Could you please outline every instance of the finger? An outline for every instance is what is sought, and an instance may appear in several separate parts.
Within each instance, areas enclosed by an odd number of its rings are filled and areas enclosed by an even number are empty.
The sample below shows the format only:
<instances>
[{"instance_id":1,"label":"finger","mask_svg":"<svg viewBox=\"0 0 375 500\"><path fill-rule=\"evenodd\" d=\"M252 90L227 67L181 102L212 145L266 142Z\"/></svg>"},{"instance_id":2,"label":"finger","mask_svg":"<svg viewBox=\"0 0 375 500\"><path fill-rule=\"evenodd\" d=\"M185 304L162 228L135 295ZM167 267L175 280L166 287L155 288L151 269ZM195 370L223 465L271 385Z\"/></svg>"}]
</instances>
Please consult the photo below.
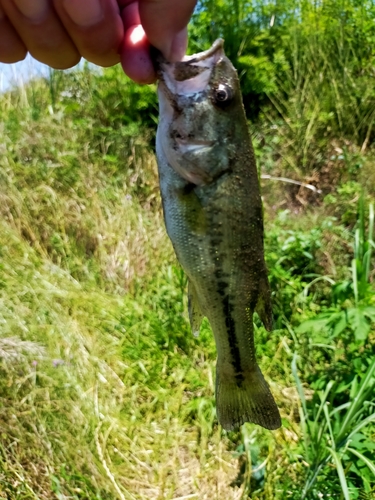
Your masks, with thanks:
<instances>
[{"instance_id":1,"label":"finger","mask_svg":"<svg viewBox=\"0 0 375 500\"><path fill-rule=\"evenodd\" d=\"M82 56L89 61L101 66L111 66L120 62L120 57L119 53L124 34L124 30L118 5L116 0L54 0L54 7L66 29Z\"/></svg>"},{"instance_id":2,"label":"finger","mask_svg":"<svg viewBox=\"0 0 375 500\"><path fill-rule=\"evenodd\" d=\"M122 66L126 74L132 79L138 83L143 84L147 84L152 83L156 80L156 76L153 64L150 57L150 46L145 33L140 23L138 7L138 2L132 2L122 10L122 16L125 33L121 51L121 60Z\"/></svg>"},{"instance_id":3,"label":"finger","mask_svg":"<svg viewBox=\"0 0 375 500\"><path fill-rule=\"evenodd\" d=\"M186 52L187 44L187 32L186 28L196 4L196 0L139 0L139 10L142 25L147 35L149 42L163 52L163 54L169 61L174 62L182 59Z\"/></svg>"},{"instance_id":4,"label":"finger","mask_svg":"<svg viewBox=\"0 0 375 500\"><path fill-rule=\"evenodd\" d=\"M80 60L80 56L77 50L57 16L47 0L1 0L4 11L21 39L28 50L34 58L56 69L64 69L69 68L77 64Z\"/></svg>"},{"instance_id":5,"label":"finger","mask_svg":"<svg viewBox=\"0 0 375 500\"><path fill-rule=\"evenodd\" d=\"M127 30L125 34L121 56L121 61L124 72L134 81L141 84L149 84L156 81L156 74L150 56L150 45L147 39L144 31L141 25L138 25Z\"/></svg>"},{"instance_id":6,"label":"finger","mask_svg":"<svg viewBox=\"0 0 375 500\"><path fill-rule=\"evenodd\" d=\"M27 53L27 49L18 35L6 17L0 6L0 62L7 63L14 63L24 59Z\"/></svg>"}]
</instances>

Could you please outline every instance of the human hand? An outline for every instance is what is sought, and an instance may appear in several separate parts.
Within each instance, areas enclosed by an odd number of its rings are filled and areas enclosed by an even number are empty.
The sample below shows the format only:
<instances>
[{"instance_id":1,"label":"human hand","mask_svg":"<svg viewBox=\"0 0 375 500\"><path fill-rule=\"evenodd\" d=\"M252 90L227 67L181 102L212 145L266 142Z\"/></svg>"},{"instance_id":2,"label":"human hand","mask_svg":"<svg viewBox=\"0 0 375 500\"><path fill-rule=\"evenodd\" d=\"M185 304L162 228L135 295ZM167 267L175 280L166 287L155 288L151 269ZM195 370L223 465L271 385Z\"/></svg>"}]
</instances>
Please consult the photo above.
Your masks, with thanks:
<instances>
[{"instance_id":1,"label":"human hand","mask_svg":"<svg viewBox=\"0 0 375 500\"><path fill-rule=\"evenodd\" d=\"M151 83L156 79L149 53L150 44L161 50L166 58L175 61L181 59L185 52L187 41L186 27L197 0L0 0L0 62L12 63L23 59L28 51L36 59L56 69L67 69L77 64L82 57L100 66L111 66L121 61L125 72L135 81L141 83Z\"/></svg>"}]
</instances>

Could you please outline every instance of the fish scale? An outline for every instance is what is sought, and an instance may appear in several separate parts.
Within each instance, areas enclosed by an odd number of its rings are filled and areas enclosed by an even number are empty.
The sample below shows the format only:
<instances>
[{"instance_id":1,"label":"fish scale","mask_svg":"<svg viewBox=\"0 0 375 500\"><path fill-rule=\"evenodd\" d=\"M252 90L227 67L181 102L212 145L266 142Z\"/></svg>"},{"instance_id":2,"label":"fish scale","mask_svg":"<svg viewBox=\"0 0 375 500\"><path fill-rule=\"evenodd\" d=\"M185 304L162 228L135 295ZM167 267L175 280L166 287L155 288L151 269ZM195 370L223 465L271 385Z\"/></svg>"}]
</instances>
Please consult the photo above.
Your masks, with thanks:
<instances>
[{"instance_id":1,"label":"fish scale","mask_svg":"<svg viewBox=\"0 0 375 500\"><path fill-rule=\"evenodd\" d=\"M189 315L193 333L197 333L202 319L205 315L211 324L217 349L216 382L216 401L218 420L226 430L234 429L248 420L272 430L281 426L279 411L267 384L257 364L254 340L253 313L257 311L268 330L272 326L270 292L264 258L262 208L257 171L236 71L224 53L222 40L217 40L208 51L185 57L184 62L170 63L159 56L158 61L160 117L156 143L160 185L165 223L177 257L188 278L189 284Z\"/></svg>"}]
</instances>

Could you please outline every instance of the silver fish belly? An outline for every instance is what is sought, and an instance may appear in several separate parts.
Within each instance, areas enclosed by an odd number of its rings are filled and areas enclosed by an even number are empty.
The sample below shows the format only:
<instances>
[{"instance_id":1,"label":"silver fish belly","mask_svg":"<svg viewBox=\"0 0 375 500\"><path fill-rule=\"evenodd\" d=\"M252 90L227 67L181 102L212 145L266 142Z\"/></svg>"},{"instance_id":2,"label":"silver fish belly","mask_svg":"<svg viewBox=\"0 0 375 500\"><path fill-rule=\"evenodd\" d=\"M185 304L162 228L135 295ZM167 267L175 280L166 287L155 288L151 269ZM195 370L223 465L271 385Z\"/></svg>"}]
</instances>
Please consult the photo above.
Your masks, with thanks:
<instances>
[{"instance_id":1,"label":"silver fish belly","mask_svg":"<svg viewBox=\"0 0 375 500\"><path fill-rule=\"evenodd\" d=\"M217 40L209 50L186 58L180 63L169 63L160 57L158 61L160 117L156 145L161 193L166 227L178 259L188 277L189 285L189 316L193 332L198 332L203 315L208 318L214 334L217 350L216 383L216 400L218 420L225 430L233 429L246 422L253 422L271 430L281 426L279 411L267 384L256 362L253 321L253 314L256 310L268 330L273 326L269 287L264 259L262 207L257 170L243 106L239 83L236 71L224 53L222 40Z\"/></svg>"}]
</instances>

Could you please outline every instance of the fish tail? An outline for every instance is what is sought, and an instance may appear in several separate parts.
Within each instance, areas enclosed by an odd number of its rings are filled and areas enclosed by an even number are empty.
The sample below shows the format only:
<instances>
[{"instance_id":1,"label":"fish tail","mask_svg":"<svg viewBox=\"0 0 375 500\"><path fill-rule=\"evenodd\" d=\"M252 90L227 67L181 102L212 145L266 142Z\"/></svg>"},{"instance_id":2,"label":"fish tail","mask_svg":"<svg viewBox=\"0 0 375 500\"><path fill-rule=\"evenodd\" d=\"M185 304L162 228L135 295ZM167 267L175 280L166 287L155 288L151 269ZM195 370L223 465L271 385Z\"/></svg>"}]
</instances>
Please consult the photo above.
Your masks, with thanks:
<instances>
[{"instance_id":1,"label":"fish tail","mask_svg":"<svg viewBox=\"0 0 375 500\"><path fill-rule=\"evenodd\" d=\"M217 414L219 422L225 430L232 430L247 422L251 422L271 430L281 427L281 421L279 411L266 381L259 367L256 364L252 371L236 376L221 375L219 367L217 367L216 388L216 394Z\"/></svg>"}]
</instances>

